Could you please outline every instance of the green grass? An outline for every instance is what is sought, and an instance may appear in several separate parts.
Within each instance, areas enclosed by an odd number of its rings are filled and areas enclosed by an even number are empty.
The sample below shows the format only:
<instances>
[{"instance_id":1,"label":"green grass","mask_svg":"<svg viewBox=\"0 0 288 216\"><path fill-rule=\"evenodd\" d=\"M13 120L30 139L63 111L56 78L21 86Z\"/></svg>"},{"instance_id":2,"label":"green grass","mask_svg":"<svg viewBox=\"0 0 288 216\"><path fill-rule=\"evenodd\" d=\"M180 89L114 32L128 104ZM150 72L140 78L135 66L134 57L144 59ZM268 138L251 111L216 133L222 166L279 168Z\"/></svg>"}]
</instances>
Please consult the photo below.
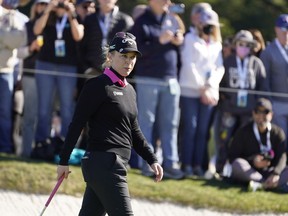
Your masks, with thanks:
<instances>
[{"instance_id":1,"label":"green grass","mask_svg":"<svg viewBox=\"0 0 288 216\"><path fill-rule=\"evenodd\" d=\"M164 180L159 183L155 183L151 178L143 177L138 170L132 169L129 170L128 179L131 196L134 197L152 200L157 202L166 201L191 206L195 208L207 208L213 210L238 213L281 213L288 212L288 208L287 201L288 195L274 192L259 192L251 193L246 191L246 187L237 185L232 185L222 181L197 179L198 178L177 181L173 180ZM24 159L9 155L4 154L0 154L0 168L1 172L0 179L0 189L5 189L28 193L49 194L55 185L56 181L56 165L45 162ZM58 193L66 194L76 196L81 196L84 190L85 185L82 176L80 167L76 166L71 166L71 173L68 179L64 181L59 189Z\"/></svg>"}]
</instances>

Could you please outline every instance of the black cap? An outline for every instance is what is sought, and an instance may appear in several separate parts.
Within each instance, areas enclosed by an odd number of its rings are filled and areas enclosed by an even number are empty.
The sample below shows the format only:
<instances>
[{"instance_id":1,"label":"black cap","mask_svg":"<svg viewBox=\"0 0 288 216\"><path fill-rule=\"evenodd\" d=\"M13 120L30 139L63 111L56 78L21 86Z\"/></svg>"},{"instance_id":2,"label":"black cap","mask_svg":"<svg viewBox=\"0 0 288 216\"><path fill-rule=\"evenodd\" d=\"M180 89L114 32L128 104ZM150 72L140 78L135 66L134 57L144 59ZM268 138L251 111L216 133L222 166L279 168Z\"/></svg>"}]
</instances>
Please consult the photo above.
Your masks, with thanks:
<instances>
[{"instance_id":1,"label":"black cap","mask_svg":"<svg viewBox=\"0 0 288 216\"><path fill-rule=\"evenodd\" d=\"M136 37L132 34L128 32L117 32L109 45L109 52L116 51L117 51L120 53L136 52L138 56L140 56L142 55L140 51L138 50L136 41Z\"/></svg>"},{"instance_id":2,"label":"black cap","mask_svg":"<svg viewBox=\"0 0 288 216\"><path fill-rule=\"evenodd\" d=\"M272 103L270 102L271 101L265 98L259 98L256 103L255 108L254 106L254 110L258 110L262 111L266 110L264 111L272 112Z\"/></svg>"},{"instance_id":3,"label":"black cap","mask_svg":"<svg viewBox=\"0 0 288 216\"><path fill-rule=\"evenodd\" d=\"M76 0L76 5L77 5L88 2L91 3L96 1L93 0Z\"/></svg>"}]
</instances>

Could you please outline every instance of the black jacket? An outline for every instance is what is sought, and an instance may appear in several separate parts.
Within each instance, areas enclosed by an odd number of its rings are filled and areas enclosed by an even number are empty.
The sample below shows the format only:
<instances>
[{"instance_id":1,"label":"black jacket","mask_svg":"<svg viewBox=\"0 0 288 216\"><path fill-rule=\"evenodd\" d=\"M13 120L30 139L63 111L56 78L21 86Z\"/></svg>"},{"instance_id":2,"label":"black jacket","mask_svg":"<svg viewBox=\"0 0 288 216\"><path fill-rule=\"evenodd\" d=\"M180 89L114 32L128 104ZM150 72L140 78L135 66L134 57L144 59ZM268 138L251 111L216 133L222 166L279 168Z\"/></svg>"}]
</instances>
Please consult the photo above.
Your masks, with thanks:
<instances>
[{"instance_id":1,"label":"black jacket","mask_svg":"<svg viewBox=\"0 0 288 216\"><path fill-rule=\"evenodd\" d=\"M251 166L255 168L253 162L255 155L259 154L261 153L259 144L254 134L253 129L253 122L251 122L239 129L236 133L229 147L228 155L230 164L231 162L232 164L234 160L238 158L242 158L248 161ZM286 165L286 159L287 161L286 152L286 139L284 131L279 127L272 123L271 133L270 138L273 151L275 155L271 163L270 167L274 167L269 171L279 174L282 172ZM260 135L261 140L264 145L267 145L266 133Z\"/></svg>"},{"instance_id":2,"label":"black jacket","mask_svg":"<svg viewBox=\"0 0 288 216\"><path fill-rule=\"evenodd\" d=\"M82 59L83 71L91 67L99 71L103 69L101 67L104 61L102 42L103 36L101 28L99 23L100 15L100 9L96 9L97 12L86 17L84 24L84 36L80 44L80 55ZM118 7L115 7L112 13L112 18L110 22L109 27L107 42L109 42L117 32L126 31L130 29L134 23L132 18L128 15L118 10Z\"/></svg>"}]
</instances>

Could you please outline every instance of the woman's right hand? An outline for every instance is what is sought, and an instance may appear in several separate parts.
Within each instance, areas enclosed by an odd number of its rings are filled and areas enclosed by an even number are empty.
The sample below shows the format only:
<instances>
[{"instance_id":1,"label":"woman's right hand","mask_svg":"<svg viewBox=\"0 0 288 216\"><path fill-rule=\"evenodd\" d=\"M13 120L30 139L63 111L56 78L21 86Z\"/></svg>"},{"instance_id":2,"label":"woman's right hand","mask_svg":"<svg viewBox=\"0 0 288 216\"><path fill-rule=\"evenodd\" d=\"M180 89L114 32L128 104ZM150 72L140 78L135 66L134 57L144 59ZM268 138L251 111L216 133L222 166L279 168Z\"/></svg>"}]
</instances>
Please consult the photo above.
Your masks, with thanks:
<instances>
[{"instance_id":1,"label":"woman's right hand","mask_svg":"<svg viewBox=\"0 0 288 216\"><path fill-rule=\"evenodd\" d=\"M67 166L59 165L58 164L57 171L57 180L58 180L60 179L62 175L64 175L66 179L67 179L70 172L68 164Z\"/></svg>"}]
</instances>

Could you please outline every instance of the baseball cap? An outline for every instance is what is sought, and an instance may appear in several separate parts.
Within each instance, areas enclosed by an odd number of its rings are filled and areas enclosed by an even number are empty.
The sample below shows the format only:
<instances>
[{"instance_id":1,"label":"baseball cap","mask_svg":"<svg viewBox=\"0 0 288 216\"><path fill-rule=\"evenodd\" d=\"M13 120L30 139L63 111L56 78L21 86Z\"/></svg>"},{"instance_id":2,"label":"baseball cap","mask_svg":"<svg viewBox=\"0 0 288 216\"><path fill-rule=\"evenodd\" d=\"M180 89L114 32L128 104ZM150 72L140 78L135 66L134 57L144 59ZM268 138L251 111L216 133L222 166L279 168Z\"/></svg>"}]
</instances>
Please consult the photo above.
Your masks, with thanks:
<instances>
[{"instance_id":1,"label":"baseball cap","mask_svg":"<svg viewBox=\"0 0 288 216\"><path fill-rule=\"evenodd\" d=\"M280 28L284 30L288 30L288 14L281 14L276 20L276 21L275 25Z\"/></svg>"},{"instance_id":2,"label":"baseball cap","mask_svg":"<svg viewBox=\"0 0 288 216\"><path fill-rule=\"evenodd\" d=\"M45 3L49 4L50 0L35 0L34 4L35 2L35 4L40 3Z\"/></svg>"},{"instance_id":3,"label":"baseball cap","mask_svg":"<svg viewBox=\"0 0 288 216\"><path fill-rule=\"evenodd\" d=\"M212 7L209 3L203 2L199 2L201 3L197 3L192 7L191 14L192 15L197 13L201 13L203 10L208 9L212 9Z\"/></svg>"},{"instance_id":4,"label":"baseball cap","mask_svg":"<svg viewBox=\"0 0 288 216\"><path fill-rule=\"evenodd\" d=\"M218 14L213 10L211 9L206 9L202 11L200 17L200 22L205 25L209 25L220 26Z\"/></svg>"},{"instance_id":5,"label":"baseball cap","mask_svg":"<svg viewBox=\"0 0 288 216\"><path fill-rule=\"evenodd\" d=\"M235 35L234 39L234 43L236 43L238 41L242 41L253 44L254 46L256 43L256 41L255 41L251 32L247 30L241 30Z\"/></svg>"},{"instance_id":6,"label":"baseball cap","mask_svg":"<svg viewBox=\"0 0 288 216\"><path fill-rule=\"evenodd\" d=\"M272 112L272 103L270 102L271 101L265 98L259 98L256 102L254 109L256 111L266 111L268 114L268 112Z\"/></svg>"},{"instance_id":7,"label":"baseball cap","mask_svg":"<svg viewBox=\"0 0 288 216\"><path fill-rule=\"evenodd\" d=\"M109 45L109 52L116 51L117 51L120 53L136 52L138 56L142 56L141 52L138 50L136 41L136 37L132 34L128 32L117 32Z\"/></svg>"}]
</instances>

